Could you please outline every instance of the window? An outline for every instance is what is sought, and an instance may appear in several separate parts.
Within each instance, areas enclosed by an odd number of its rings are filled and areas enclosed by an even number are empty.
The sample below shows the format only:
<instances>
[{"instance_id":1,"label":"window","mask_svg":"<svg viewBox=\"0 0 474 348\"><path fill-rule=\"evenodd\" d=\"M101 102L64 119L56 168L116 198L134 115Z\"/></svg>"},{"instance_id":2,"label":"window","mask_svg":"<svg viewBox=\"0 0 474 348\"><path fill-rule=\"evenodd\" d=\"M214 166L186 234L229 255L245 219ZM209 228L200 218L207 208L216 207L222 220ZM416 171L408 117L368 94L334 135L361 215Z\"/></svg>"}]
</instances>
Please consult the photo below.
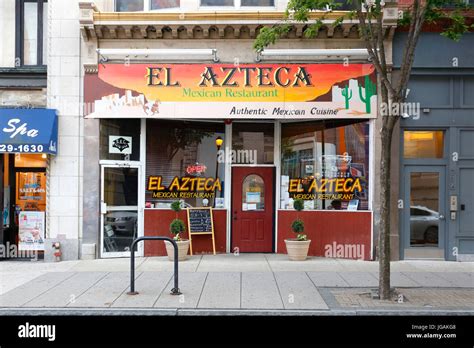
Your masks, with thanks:
<instances>
[{"instance_id":1,"label":"window","mask_svg":"<svg viewBox=\"0 0 474 348\"><path fill-rule=\"evenodd\" d=\"M150 8L151 10L155 10L180 7L180 0L151 0L151 4Z\"/></svg>"},{"instance_id":2,"label":"window","mask_svg":"<svg viewBox=\"0 0 474 348\"><path fill-rule=\"evenodd\" d=\"M404 131L404 158L408 159L423 158L443 158L444 152L444 131Z\"/></svg>"},{"instance_id":3,"label":"window","mask_svg":"<svg viewBox=\"0 0 474 348\"><path fill-rule=\"evenodd\" d=\"M102 119L100 122L100 159L105 160L125 160L140 161L140 141L141 127L139 119Z\"/></svg>"},{"instance_id":4,"label":"window","mask_svg":"<svg viewBox=\"0 0 474 348\"><path fill-rule=\"evenodd\" d=\"M241 6L256 6L254 7L261 6L274 6L274 0L241 0Z\"/></svg>"},{"instance_id":5,"label":"window","mask_svg":"<svg viewBox=\"0 0 474 348\"><path fill-rule=\"evenodd\" d=\"M234 6L234 0L201 0L201 6Z\"/></svg>"},{"instance_id":6,"label":"window","mask_svg":"<svg viewBox=\"0 0 474 348\"><path fill-rule=\"evenodd\" d=\"M287 123L282 123L281 148L281 186L280 209L292 209L294 199L304 199L305 209L368 210L369 166L369 123L365 122L349 120L340 120L336 121L326 121Z\"/></svg>"},{"instance_id":7,"label":"window","mask_svg":"<svg viewBox=\"0 0 474 348\"><path fill-rule=\"evenodd\" d=\"M16 12L16 30L17 34L16 43L16 56L18 59L17 65L24 66L42 66L47 65L47 22L48 4L46 0L18 0Z\"/></svg>"},{"instance_id":8,"label":"window","mask_svg":"<svg viewBox=\"0 0 474 348\"><path fill-rule=\"evenodd\" d=\"M234 122L232 125L232 163L239 164L273 164L274 160L273 156L274 152L274 123L248 123Z\"/></svg>"},{"instance_id":9,"label":"window","mask_svg":"<svg viewBox=\"0 0 474 348\"><path fill-rule=\"evenodd\" d=\"M265 208L264 204L265 198L265 187L263 178L258 175L254 174L250 174L244 179L242 187L242 211L253 210L264 210Z\"/></svg>"},{"instance_id":10,"label":"window","mask_svg":"<svg viewBox=\"0 0 474 348\"><path fill-rule=\"evenodd\" d=\"M115 5L115 10L118 12L131 12L153 10L158 10L172 8L180 8L180 0L116 0Z\"/></svg>"},{"instance_id":11,"label":"window","mask_svg":"<svg viewBox=\"0 0 474 348\"><path fill-rule=\"evenodd\" d=\"M115 5L116 11L119 12L129 12L144 11L144 0L116 0Z\"/></svg>"},{"instance_id":12,"label":"window","mask_svg":"<svg viewBox=\"0 0 474 348\"><path fill-rule=\"evenodd\" d=\"M225 175L225 161L220 159L216 142L219 136L224 142L220 148L225 148L225 123L154 120L148 120L147 125L146 184L147 182L146 202L149 207L168 208L173 201L181 199L189 206L193 207L212 206L221 207Z\"/></svg>"}]
</instances>

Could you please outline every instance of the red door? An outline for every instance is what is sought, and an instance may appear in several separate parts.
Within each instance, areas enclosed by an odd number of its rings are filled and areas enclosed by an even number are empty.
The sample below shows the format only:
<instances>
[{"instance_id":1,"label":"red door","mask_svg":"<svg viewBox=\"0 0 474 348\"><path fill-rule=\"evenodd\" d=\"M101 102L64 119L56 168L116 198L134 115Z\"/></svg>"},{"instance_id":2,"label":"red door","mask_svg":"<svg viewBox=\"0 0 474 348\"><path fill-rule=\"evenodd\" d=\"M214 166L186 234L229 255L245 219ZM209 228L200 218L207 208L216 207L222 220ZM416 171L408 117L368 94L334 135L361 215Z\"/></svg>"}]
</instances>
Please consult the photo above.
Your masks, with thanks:
<instances>
[{"instance_id":1,"label":"red door","mask_svg":"<svg viewBox=\"0 0 474 348\"><path fill-rule=\"evenodd\" d=\"M273 247L274 195L273 191L274 175L274 167L232 167L232 252L238 248L239 252L273 252Z\"/></svg>"}]
</instances>

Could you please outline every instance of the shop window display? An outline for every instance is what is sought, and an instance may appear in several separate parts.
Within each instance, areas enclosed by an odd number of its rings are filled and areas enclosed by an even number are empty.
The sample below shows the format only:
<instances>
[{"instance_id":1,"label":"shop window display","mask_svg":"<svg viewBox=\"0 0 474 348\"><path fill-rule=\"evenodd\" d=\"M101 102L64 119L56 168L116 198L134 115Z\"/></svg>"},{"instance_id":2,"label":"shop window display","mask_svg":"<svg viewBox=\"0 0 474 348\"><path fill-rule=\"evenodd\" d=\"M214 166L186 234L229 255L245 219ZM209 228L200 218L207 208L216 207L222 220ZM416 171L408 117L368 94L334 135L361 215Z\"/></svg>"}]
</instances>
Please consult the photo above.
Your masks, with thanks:
<instances>
[{"instance_id":1,"label":"shop window display","mask_svg":"<svg viewBox=\"0 0 474 348\"><path fill-rule=\"evenodd\" d=\"M305 200L305 210L368 210L369 166L369 123L345 120L333 121L326 121L289 123L283 123L281 130L281 184L280 209L292 209L293 200L299 198Z\"/></svg>"},{"instance_id":2,"label":"shop window display","mask_svg":"<svg viewBox=\"0 0 474 348\"><path fill-rule=\"evenodd\" d=\"M175 121L155 120L148 120L147 124L146 167L146 207L151 208L169 208L172 202L179 199L183 201L186 207L196 207L211 206L217 208L223 208L223 194L225 167L225 161L219 161L219 149L225 147L225 123Z\"/></svg>"}]
</instances>

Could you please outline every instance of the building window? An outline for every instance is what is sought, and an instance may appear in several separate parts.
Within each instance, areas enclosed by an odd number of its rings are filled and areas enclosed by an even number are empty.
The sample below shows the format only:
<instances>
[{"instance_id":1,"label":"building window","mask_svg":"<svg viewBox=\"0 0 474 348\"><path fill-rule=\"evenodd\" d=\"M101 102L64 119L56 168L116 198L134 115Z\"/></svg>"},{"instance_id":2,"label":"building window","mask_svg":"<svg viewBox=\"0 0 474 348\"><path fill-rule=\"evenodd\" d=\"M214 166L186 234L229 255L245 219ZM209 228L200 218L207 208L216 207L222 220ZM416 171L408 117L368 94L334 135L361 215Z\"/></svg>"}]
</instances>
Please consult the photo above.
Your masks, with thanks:
<instances>
[{"instance_id":1,"label":"building window","mask_svg":"<svg viewBox=\"0 0 474 348\"><path fill-rule=\"evenodd\" d=\"M172 8L179 8L180 6L180 0L151 0L150 9L152 10L156 10Z\"/></svg>"},{"instance_id":2,"label":"building window","mask_svg":"<svg viewBox=\"0 0 474 348\"><path fill-rule=\"evenodd\" d=\"M404 131L404 158L408 159L423 158L443 158L444 152L444 131Z\"/></svg>"},{"instance_id":3,"label":"building window","mask_svg":"<svg viewBox=\"0 0 474 348\"><path fill-rule=\"evenodd\" d=\"M201 0L201 6L234 6L234 0Z\"/></svg>"},{"instance_id":4,"label":"building window","mask_svg":"<svg viewBox=\"0 0 474 348\"><path fill-rule=\"evenodd\" d=\"M369 123L358 121L341 121L324 121L289 123L283 123L281 130L281 186L280 209L292 209L294 199L304 199L305 209L368 210L369 188Z\"/></svg>"},{"instance_id":5,"label":"building window","mask_svg":"<svg viewBox=\"0 0 474 348\"><path fill-rule=\"evenodd\" d=\"M17 66L42 66L47 65L47 21L48 5L47 0L17 0L16 19L16 31L17 35L16 44L16 48Z\"/></svg>"},{"instance_id":6,"label":"building window","mask_svg":"<svg viewBox=\"0 0 474 348\"><path fill-rule=\"evenodd\" d=\"M274 164L274 123L248 123L234 122L232 125L232 164Z\"/></svg>"},{"instance_id":7,"label":"building window","mask_svg":"<svg viewBox=\"0 0 474 348\"><path fill-rule=\"evenodd\" d=\"M223 141L219 148L225 149L225 123L154 120L147 120L146 157L146 203L148 207L169 208L172 202L179 199L184 200L186 207L196 207L209 206L222 207L225 176L225 159L220 159L216 140L220 137Z\"/></svg>"},{"instance_id":8,"label":"building window","mask_svg":"<svg viewBox=\"0 0 474 348\"><path fill-rule=\"evenodd\" d=\"M129 12L144 11L144 0L116 0L115 4L115 8L117 12Z\"/></svg>"},{"instance_id":9,"label":"building window","mask_svg":"<svg viewBox=\"0 0 474 348\"><path fill-rule=\"evenodd\" d=\"M139 119L102 119L100 122L100 160L111 160L140 161L140 131L141 127Z\"/></svg>"},{"instance_id":10,"label":"building window","mask_svg":"<svg viewBox=\"0 0 474 348\"><path fill-rule=\"evenodd\" d=\"M252 6L257 7L270 6L274 6L274 0L241 0L241 6Z\"/></svg>"},{"instance_id":11,"label":"building window","mask_svg":"<svg viewBox=\"0 0 474 348\"><path fill-rule=\"evenodd\" d=\"M180 0L116 0L115 5L115 10L118 12L132 12L154 10L159 10L173 8L180 8Z\"/></svg>"}]
</instances>

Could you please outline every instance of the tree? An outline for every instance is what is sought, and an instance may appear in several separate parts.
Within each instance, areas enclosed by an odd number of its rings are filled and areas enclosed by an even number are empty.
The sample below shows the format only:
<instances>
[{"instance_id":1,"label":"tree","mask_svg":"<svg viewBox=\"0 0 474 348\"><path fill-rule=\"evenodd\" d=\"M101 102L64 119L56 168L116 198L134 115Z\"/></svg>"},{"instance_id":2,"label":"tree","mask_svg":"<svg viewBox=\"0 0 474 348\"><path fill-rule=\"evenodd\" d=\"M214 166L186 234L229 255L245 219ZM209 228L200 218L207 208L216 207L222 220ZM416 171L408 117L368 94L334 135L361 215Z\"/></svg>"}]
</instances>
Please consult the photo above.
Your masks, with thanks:
<instances>
[{"instance_id":1,"label":"tree","mask_svg":"<svg viewBox=\"0 0 474 348\"><path fill-rule=\"evenodd\" d=\"M407 87L414 60L416 46L424 24L433 24L442 26L441 35L456 41L460 39L463 34L474 29L474 25L469 23L463 13L469 7L461 0L444 1L440 0L415 0L403 10L399 12L399 25L407 28L408 32L398 79L392 80L385 53L384 40L383 15L384 0L346 0L348 4L354 9L335 19L332 25L337 28L344 20L354 19L358 20L360 34L365 44L370 59L374 66L378 76L377 84L380 92L381 101L379 108L382 117L381 140L380 185L380 219L378 227L379 235L378 247L379 251L379 291L380 299L390 299L390 187L391 153L393 130L401 116L399 111L404 109L399 107L405 100L407 96ZM254 47L257 52L274 43L292 29L292 22L308 23L303 35L308 38L314 37L322 26L325 18L324 11L319 18L313 21L310 18L310 13L316 11L336 9L342 5L335 0L290 0L283 21L275 26L262 28L254 43Z\"/></svg>"}]
</instances>

